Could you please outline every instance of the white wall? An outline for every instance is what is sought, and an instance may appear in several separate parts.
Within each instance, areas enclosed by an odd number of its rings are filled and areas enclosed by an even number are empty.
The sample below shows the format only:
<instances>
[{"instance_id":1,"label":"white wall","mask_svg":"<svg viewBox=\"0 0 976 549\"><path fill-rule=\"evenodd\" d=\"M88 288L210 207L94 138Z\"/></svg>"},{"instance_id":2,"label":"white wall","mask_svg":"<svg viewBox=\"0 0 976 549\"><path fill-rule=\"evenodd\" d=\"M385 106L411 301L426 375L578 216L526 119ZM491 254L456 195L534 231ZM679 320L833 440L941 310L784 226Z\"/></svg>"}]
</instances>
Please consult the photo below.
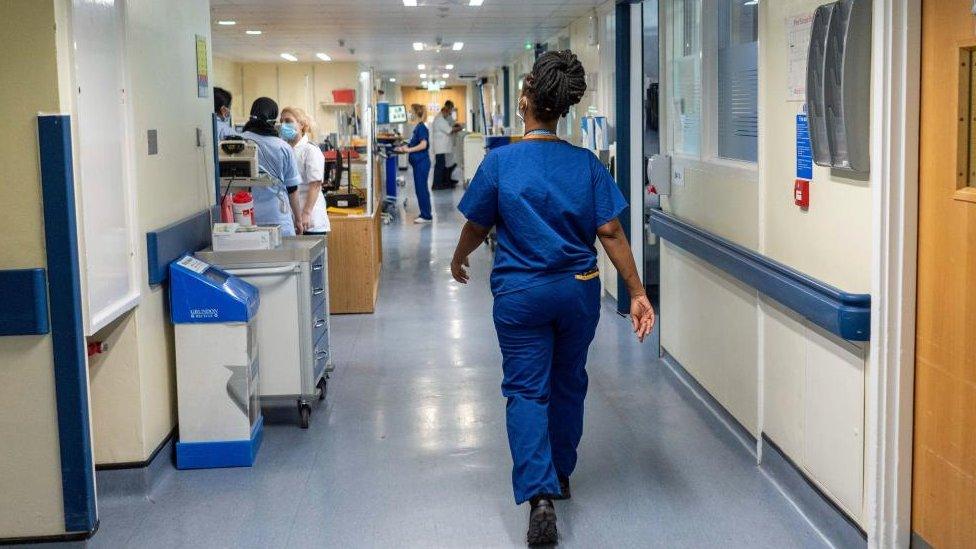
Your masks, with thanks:
<instances>
[{"instance_id":1,"label":"white wall","mask_svg":"<svg viewBox=\"0 0 976 549\"><path fill-rule=\"evenodd\" d=\"M126 0L126 67L128 72L131 125L130 155L137 203L138 262L143 295L140 305L131 313L99 332L94 339L110 342L109 353L94 357L90 367L94 447L97 464L144 461L175 427L175 369L172 328L168 318L165 288L147 286L145 234L208 208L214 202L211 133L212 96L197 97L195 35L210 37L209 6L194 0L178 0L162 3L151 0ZM157 130L159 154L149 155L145 136L150 129ZM196 129L203 131L203 147L197 147Z\"/></svg>"},{"instance_id":2,"label":"white wall","mask_svg":"<svg viewBox=\"0 0 976 549\"><path fill-rule=\"evenodd\" d=\"M865 355L863 348L829 334L707 264L673 246L664 245L661 260L661 344L753 434L765 433L817 484L854 519L863 522L864 385ZM815 168L811 191L811 206L807 212L794 206L792 194L795 171L795 118L803 103L787 101L788 48L785 22L788 16L811 12L821 3L815 0L780 0L760 3L760 145L758 169L677 156L673 165L683 173L683 185L675 186L665 208L694 224L850 292L868 292L870 272L870 190L867 183L839 176L823 168Z\"/></svg>"}]
</instances>

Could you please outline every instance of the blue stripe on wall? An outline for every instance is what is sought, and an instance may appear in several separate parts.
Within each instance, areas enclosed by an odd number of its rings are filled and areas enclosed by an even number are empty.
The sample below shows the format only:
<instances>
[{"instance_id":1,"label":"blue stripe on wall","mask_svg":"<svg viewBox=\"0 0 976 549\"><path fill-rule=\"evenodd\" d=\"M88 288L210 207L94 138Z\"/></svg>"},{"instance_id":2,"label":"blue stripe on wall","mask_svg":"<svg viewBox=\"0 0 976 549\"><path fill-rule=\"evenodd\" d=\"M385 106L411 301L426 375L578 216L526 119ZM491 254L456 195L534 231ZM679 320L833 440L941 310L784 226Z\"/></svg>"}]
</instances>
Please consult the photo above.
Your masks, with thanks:
<instances>
[{"instance_id":1,"label":"blue stripe on wall","mask_svg":"<svg viewBox=\"0 0 976 549\"><path fill-rule=\"evenodd\" d=\"M48 281L60 452L65 530L69 532L91 532L96 526L94 471L90 432L85 343L83 328L72 159L70 117L66 115L38 116L38 127Z\"/></svg>"},{"instance_id":2,"label":"blue stripe on wall","mask_svg":"<svg viewBox=\"0 0 976 549\"><path fill-rule=\"evenodd\" d=\"M631 7L629 2L619 2L615 8L615 59L616 75L615 90L616 152L615 175L617 183L627 203L631 204L630 177L631 152L630 147L630 134L632 130L630 122L631 108L630 83L631 61L631 43L630 39ZM620 313L629 313L630 298L624 280L618 275L617 298L617 308ZM628 206L619 217L628 240L632 239L630 228L630 210Z\"/></svg>"}]
</instances>

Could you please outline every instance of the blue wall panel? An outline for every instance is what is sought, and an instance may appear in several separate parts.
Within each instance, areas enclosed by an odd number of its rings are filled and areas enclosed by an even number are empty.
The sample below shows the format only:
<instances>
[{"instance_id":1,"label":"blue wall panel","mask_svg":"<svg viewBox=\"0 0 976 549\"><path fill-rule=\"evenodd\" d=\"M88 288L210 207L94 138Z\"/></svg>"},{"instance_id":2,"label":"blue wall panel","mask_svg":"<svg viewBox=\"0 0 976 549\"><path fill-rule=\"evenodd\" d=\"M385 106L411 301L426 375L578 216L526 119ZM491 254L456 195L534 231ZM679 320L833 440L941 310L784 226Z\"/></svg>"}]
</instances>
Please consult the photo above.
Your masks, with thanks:
<instances>
[{"instance_id":1,"label":"blue wall panel","mask_svg":"<svg viewBox=\"0 0 976 549\"><path fill-rule=\"evenodd\" d=\"M0 336L33 335L47 334L49 332L47 282L44 268L0 271L0 332Z\"/></svg>"},{"instance_id":2,"label":"blue wall panel","mask_svg":"<svg viewBox=\"0 0 976 549\"><path fill-rule=\"evenodd\" d=\"M147 233L147 241L148 281L150 285L157 285L162 283L168 278L169 264L186 254L191 254L209 246L211 241L211 210L207 209L157 230Z\"/></svg>"},{"instance_id":3,"label":"blue wall panel","mask_svg":"<svg viewBox=\"0 0 976 549\"><path fill-rule=\"evenodd\" d=\"M38 116L38 126L48 282L59 438L65 530L69 532L91 532L96 527L94 468L91 441L87 386L86 343L83 330L76 216L74 190L70 117L66 115Z\"/></svg>"}]
</instances>

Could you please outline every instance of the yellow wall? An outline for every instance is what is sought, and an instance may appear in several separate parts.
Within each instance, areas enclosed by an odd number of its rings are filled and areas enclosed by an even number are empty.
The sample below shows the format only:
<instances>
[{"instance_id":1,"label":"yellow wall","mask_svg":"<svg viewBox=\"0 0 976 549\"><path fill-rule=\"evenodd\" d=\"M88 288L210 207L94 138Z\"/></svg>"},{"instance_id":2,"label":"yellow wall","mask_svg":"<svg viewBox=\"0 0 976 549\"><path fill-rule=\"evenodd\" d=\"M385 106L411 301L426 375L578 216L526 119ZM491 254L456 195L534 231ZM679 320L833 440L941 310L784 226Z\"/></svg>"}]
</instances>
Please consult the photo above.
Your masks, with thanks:
<instances>
[{"instance_id":1,"label":"yellow wall","mask_svg":"<svg viewBox=\"0 0 976 549\"><path fill-rule=\"evenodd\" d=\"M321 103L332 103L332 90L337 89L358 89L360 67L357 63L345 62L287 63L242 63L226 58L214 57L215 85L225 88L233 94L233 115L236 125L245 123L253 100L263 96L270 97L279 103L279 107L292 106L301 107L315 118L317 134L323 135L336 131L336 110L331 107L323 107Z\"/></svg>"},{"instance_id":2,"label":"yellow wall","mask_svg":"<svg viewBox=\"0 0 976 549\"><path fill-rule=\"evenodd\" d=\"M213 166L211 140L212 96L198 98L195 75L195 35L211 36L208 5L192 0L178 0L162 3L152 0L128 0L126 7L126 52L131 106L132 140L130 149L137 207L138 234L142 235L208 208L213 202ZM144 461L176 426L175 395L175 364L172 329L165 306L166 293L163 287L150 288L145 270L141 274L142 300L134 311L96 334L96 339L110 343L109 352L94 358L90 369L95 457L98 464ZM144 137L150 128L157 130L159 154L149 156ZM139 266L146 266L145 238L138 238ZM203 130L204 147L197 147L196 129Z\"/></svg>"},{"instance_id":3,"label":"yellow wall","mask_svg":"<svg viewBox=\"0 0 976 549\"><path fill-rule=\"evenodd\" d=\"M4 174L0 193L7 214L0 216L0 269L46 267L37 134L37 112L60 112L58 64L55 30L57 16L53 0L6 0L0 3L0 39L4 52L0 59L0 115L5 129L0 134L0 156L3 160ZM0 538L59 534L64 532L60 468L51 340L50 336L24 336L20 337L0 337L0 399L4 412L0 414Z\"/></svg>"}]
</instances>

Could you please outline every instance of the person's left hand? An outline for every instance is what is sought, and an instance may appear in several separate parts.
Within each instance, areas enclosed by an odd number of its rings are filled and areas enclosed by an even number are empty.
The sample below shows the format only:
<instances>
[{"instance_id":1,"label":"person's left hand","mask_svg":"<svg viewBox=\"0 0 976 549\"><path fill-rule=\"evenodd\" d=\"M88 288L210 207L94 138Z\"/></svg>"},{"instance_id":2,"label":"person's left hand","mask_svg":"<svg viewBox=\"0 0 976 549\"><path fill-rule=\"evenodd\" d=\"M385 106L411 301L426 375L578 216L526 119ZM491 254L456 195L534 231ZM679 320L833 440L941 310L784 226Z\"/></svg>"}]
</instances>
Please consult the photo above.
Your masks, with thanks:
<instances>
[{"instance_id":1,"label":"person's left hand","mask_svg":"<svg viewBox=\"0 0 976 549\"><path fill-rule=\"evenodd\" d=\"M467 257L459 259L455 257L451 263L451 272L454 280L462 284L467 284L469 280L469 275L466 268L470 265Z\"/></svg>"},{"instance_id":2,"label":"person's left hand","mask_svg":"<svg viewBox=\"0 0 976 549\"><path fill-rule=\"evenodd\" d=\"M311 213L307 211L303 211L300 218L301 225L303 234L312 225L311 220Z\"/></svg>"}]
</instances>

